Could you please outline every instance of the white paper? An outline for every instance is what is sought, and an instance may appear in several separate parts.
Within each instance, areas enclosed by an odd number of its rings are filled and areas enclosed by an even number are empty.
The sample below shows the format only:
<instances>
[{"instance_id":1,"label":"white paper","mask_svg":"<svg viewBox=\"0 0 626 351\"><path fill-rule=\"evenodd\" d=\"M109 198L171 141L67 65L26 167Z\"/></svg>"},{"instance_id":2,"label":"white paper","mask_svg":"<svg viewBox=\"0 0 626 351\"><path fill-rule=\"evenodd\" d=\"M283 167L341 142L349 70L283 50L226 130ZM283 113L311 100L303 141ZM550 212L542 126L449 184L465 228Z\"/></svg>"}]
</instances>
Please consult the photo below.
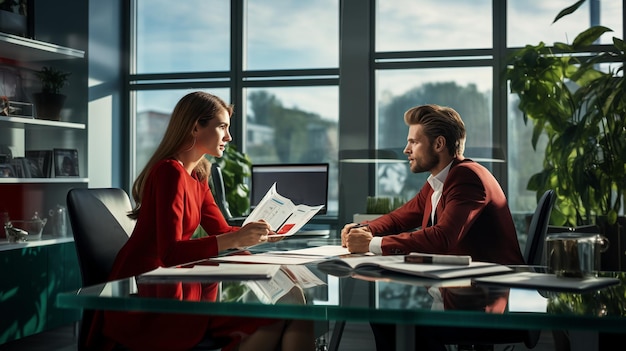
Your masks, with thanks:
<instances>
[{"instance_id":1,"label":"white paper","mask_svg":"<svg viewBox=\"0 0 626 351\"><path fill-rule=\"evenodd\" d=\"M264 220L269 223L271 229L277 234L269 235L269 237L275 237L290 236L296 233L316 214L323 208L323 205L314 206L302 205L294 205L291 200L277 193L275 182L260 202L251 213L247 217L243 224L244 225L250 222Z\"/></svg>"},{"instance_id":2,"label":"white paper","mask_svg":"<svg viewBox=\"0 0 626 351\"><path fill-rule=\"evenodd\" d=\"M244 263L252 263L275 264L281 265L286 264L297 265L315 262L324 259L317 256L301 256L277 255L266 254L260 253L262 254L242 255L238 255L224 256L210 259L213 261Z\"/></svg>"}]
</instances>

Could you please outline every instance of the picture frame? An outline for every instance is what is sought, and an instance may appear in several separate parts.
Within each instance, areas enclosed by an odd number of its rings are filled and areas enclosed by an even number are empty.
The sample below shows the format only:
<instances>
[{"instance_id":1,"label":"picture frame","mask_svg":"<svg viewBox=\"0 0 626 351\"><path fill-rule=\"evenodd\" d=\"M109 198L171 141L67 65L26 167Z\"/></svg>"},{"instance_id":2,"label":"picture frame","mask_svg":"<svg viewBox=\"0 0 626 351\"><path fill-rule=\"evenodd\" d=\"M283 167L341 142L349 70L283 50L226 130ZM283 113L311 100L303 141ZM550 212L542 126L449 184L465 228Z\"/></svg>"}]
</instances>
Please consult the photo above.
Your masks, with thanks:
<instances>
[{"instance_id":1,"label":"picture frame","mask_svg":"<svg viewBox=\"0 0 626 351\"><path fill-rule=\"evenodd\" d=\"M26 159L29 161L29 165L31 169L31 177L36 178L51 178L52 162L52 150L26 150L25 155Z\"/></svg>"},{"instance_id":2,"label":"picture frame","mask_svg":"<svg viewBox=\"0 0 626 351\"><path fill-rule=\"evenodd\" d=\"M16 173L14 167L10 164L6 163L4 164L0 164L0 178L11 178L16 177Z\"/></svg>"},{"instance_id":3,"label":"picture frame","mask_svg":"<svg viewBox=\"0 0 626 351\"><path fill-rule=\"evenodd\" d=\"M0 4L0 32L16 35L28 38L34 39L34 0L16 0L12 1L5 1Z\"/></svg>"},{"instance_id":4,"label":"picture frame","mask_svg":"<svg viewBox=\"0 0 626 351\"><path fill-rule=\"evenodd\" d=\"M55 173L55 177L79 177L78 151L75 149L58 149L53 149L53 154Z\"/></svg>"}]
</instances>

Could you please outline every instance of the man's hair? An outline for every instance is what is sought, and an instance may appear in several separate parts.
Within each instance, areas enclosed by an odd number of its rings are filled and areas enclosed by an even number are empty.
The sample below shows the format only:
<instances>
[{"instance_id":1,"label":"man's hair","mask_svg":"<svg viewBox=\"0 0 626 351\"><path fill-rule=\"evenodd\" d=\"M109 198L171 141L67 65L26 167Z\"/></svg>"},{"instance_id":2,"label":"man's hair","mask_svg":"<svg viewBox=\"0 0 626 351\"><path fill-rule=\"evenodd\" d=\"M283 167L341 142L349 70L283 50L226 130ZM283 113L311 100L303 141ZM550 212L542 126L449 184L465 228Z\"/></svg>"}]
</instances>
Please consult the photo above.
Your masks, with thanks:
<instances>
[{"instance_id":1,"label":"man's hair","mask_svg":"<svg viewBox=\"0 0 626 351\"><path fill-rule=\"evenodd\" d=\"M439 136L443 136L446 141L446 145L450 156L462 155L464 151L466 132L464 124L458 112L449 107L441 106L433 104L427 104L414 107L405 112L404 116L404 120L407 125L421 124L425 133L431 143Z\"/></svg>"}]
</instances>

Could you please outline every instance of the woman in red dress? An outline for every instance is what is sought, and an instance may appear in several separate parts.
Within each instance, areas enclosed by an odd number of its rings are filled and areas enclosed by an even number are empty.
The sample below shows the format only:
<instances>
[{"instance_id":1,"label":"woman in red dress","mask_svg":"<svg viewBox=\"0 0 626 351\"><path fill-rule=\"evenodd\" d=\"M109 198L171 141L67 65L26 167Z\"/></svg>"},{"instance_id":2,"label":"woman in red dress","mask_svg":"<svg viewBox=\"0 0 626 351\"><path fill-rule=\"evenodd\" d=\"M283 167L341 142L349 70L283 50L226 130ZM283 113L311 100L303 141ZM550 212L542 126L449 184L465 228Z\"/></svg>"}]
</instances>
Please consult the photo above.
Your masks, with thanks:
<instances>
[{"instance_id":1,"label":"woman in red dress","mask_svg":"<svg viewBox=\"0 0 626 351\"><path fill-rule=\"evenodd\" d=\"M230 227L221 213L208 186L210 163L204 155L222 156L227 142L232 140L229 129L233 108L216 96L202 92L193 92L183 97L176 105L161 143L133 185L132 194L136 204L130 216L138 221L128 241L118 254L110 276L111 280L135 276L158 267L171 267L216 256L220 252L228 249L251 246L267 240L271 229L265 221L252 222L242 227ZM313 324L307 321L215 316L106 311L98 313L92 327L88 344L98 349L110 349L117 343L133 350L188 350L207 337L227 337L233 340L225 349L252 350L314 350ZM175 297L181 299L216 299L217 285L175 284L169 286L139 285L140 295ZM191 239L199 224L209 234L205 238Z\"/></svg>"}]
</instances>

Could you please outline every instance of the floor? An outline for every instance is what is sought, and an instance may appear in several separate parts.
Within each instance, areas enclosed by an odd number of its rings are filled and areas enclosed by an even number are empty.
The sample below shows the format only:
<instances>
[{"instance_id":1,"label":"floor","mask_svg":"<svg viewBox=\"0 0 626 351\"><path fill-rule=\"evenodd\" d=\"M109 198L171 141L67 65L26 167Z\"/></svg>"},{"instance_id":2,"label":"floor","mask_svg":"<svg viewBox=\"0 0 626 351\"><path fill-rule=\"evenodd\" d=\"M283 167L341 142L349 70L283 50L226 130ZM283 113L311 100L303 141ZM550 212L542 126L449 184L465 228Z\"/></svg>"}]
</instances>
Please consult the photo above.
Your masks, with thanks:
<instances>
[{"instance_id":1,"label":"floor","mask_svg":"<svg viewBox=\"0 0 626 351\"><path fill-rule=\"evenodd\" d=\"M76 351L75 336L73 325L33 336L17 341L11 342L0 346L0 351ZM368 325L359 323L347 323L337 351L375 351L374 340ZM551 333L542 332L539 343L532 351L544 351L555 350ZM529 350L521 344L516 344L513 349L502 346L495 347L495 351L522 351ZM325 347L320 347L318 351L325 351ZM330 342L330 337L325 338L326 343Z\"/></svg>"}]
</instances>

